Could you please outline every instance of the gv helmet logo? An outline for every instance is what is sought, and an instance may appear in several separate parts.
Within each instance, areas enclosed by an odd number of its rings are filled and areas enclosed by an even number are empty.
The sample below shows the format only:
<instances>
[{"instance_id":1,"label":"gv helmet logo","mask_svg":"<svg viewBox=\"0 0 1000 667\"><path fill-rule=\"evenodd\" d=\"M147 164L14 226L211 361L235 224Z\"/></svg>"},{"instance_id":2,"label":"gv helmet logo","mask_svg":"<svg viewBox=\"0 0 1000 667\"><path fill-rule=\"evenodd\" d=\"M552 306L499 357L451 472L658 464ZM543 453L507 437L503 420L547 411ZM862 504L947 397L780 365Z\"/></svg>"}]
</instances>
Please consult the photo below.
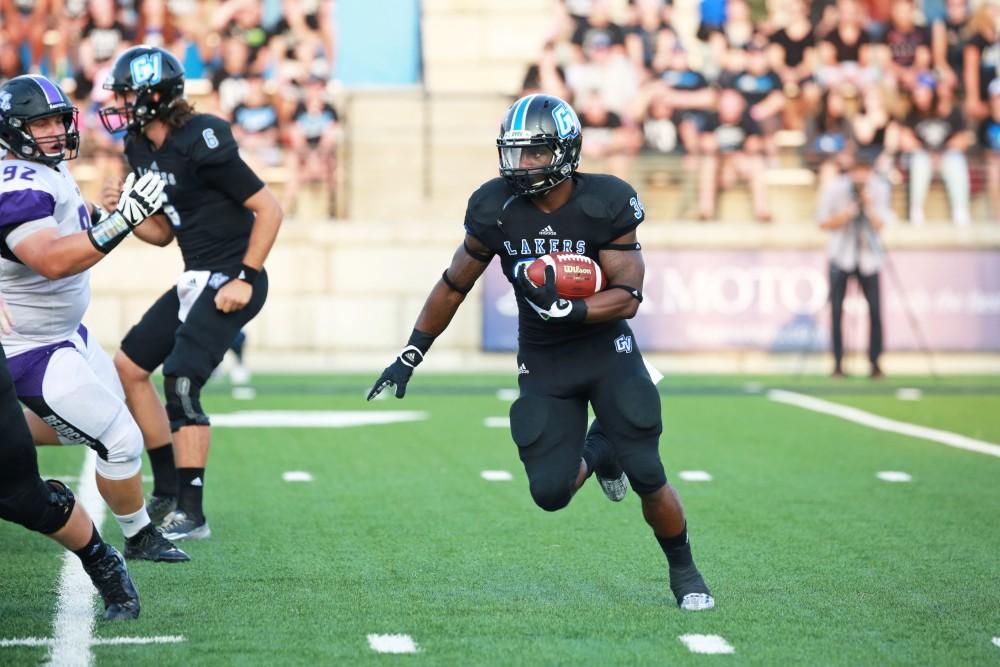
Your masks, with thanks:
<instances>
[{"instance_id":1,"label":"gv helmet logo","mask_svg":"<svg viewBox=\"0 0 1000 667\"><path fill-rule=\"evenodd\" d=\"M134 85L144 85L142 84L155 85L161 81L162 71L162 54L158 53L148 53L134 59L130 62L130 69Z\"/></svg>"},{"instance_id":2,"label":"gv helmet logo","mask_svg":"<svg viewBox=\"0 0 1000 667\"><path fill-rule=\"evenodd\" d=\"M576 136L580 131L580 125L574 111L565 104L559 104L552 112L552 116L556 124L557 132L560 139L564 139Z\"/></svg>"}]
</instances>

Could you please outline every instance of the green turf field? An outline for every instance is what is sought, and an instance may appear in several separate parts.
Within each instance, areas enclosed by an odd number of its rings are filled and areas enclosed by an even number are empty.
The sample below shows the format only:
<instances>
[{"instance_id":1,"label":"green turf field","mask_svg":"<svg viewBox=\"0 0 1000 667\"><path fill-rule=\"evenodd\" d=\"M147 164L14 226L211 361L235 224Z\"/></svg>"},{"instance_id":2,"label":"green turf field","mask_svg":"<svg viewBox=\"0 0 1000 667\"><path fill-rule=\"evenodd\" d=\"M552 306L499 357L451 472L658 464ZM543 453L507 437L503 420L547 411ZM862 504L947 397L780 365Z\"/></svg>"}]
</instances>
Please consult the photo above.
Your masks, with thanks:
<instances>
[{"instance_id":1,"label":"green turf field","mask_svg":"<svg viewBox=\"0 0 1000 667\"><path fill-rule=\"evenodd\" d=\"M718 601L715 611L688 614L677 609L667 587L665 559L642 521L635 494L615 506L590 481L565 511L549 515L534 507L508 430L483 426L486 417L505 417L510 404L496 390L515 386L510 376L418 376L405 400L361 401L371 377L256 377L253 400L235 400L224 383L207 387L205 405L213 415L252 410L423 411L427 418L416 422L336 428L217 428L207 474L206 509L214 535L210 541L184 544L194 559L189 565L131 564L144 607L136 623L95 626L95 638L183 636L181 644L93 646L95 664L163 665L380 664L627 665L710 664L809 665L1000 665L1000 458L871 428L767 399L767 388L782 387L899 420L1000 444L1000 379L966 378L831 382L822 378L667 378L662 384L665 432L660 451L688 512L694 554ZM52 637L62 553L53 543L5 522L0 528L0 639ZM39 452L44 475L78 476L84 450L48 448ZM368 645L369 634L407 634L417 644L417 655L376 654ZM695 655L678 637L692 634L721 636L736 651L730 655ZM0 648L0 665L45 662L46 647ZM905 471L913 480L894 484L876 478L878 471ZM901 386L922 388L920 401L901 401L894 392ZM102 532L119 547L121 534L110 516ZM712 481L683 481L678 472L707 471ZM511 481L485 481L483 470L510 471ZM286 471L309 472L312 482L283 482Z\"/></svg>"}]
</instances>

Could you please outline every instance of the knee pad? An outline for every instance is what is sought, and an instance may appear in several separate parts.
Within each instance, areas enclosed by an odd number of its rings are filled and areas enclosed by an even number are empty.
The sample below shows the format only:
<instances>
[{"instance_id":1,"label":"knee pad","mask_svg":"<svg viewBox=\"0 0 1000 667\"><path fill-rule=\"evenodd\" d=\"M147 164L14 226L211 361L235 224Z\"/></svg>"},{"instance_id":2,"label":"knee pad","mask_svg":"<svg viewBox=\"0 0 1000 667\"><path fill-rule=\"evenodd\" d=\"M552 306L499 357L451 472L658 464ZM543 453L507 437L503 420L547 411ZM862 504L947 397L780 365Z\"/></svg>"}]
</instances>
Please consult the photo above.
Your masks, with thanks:
<instances>
[{"instance_id":1,"label":"knee pad","mask_svg":"<svg viewBox=\"0 0 1000 667\"><path fill-rule=\"evenodd\" d=\"M166 376L164 380L164 388L166 396L166 408L172 432L177 432L181 427L195 425L206 426L210 425L210 420L203 410L200 403L200 395L201 385L190 378L185 376Z\"/></svg>"},{"instance_id":2,"label":"knee pad","mask_svg":"<svg viewBox=\"0 0 1000 667\"><path fill-rule=\"evenodd\" d=\"M662 431L662 420L659 394L652 382L644 377L634 376L623 379L613 393L616 409L609 414L599 414L599 421L615 445L619 461L627 475L634 490L640 495L656 491L666 483L666 476L659 454L659 437Z\"/></svg>"},{"instance_id":3,"label":"knee pad","mask_svg":"<svg viewBox=\"0 0 1000 667\"><path fill-rule=\"evenodd\" d=\"M655 386L648 378L637 376L631 376L623 379L614 394L616 399L620 415L626 427L637 435L652 435L659 436L662 431L661 407L659 394ZM607 421L602 419L602 424Z\"/></svg>"},{"instance_id":4,"label":"knee pad","mask_svg":"<svg viewBox=\"0 0 1000 667\"><path fill-rule=\"evenodd\" d=\"M67 524L75 505L75 498L71 490L64 484L56 480L42 481L38 476L29 480L22 479L12 484L2 486L3 495L0 499L0 517L21 525L28 529L48 535L54 533Z\"/></svg>"},{"instance_id":5,"label":"knee pad","mask_svg":"<svg viewBox=\"0 0 1000 667\"><path fill-rule=\"evenodd\" d=\"M524 448L529 447L537 442L543 433L548 422L549 414L546 404L546 398L528 395L519 397L513 403L509 412L511 434L512 438L518 446Z\"/></svg>"},{"instance_id":6,"label":"knee pad","mask_svg":"<svg viewBox=\"0 0 1000 667\"><path fill-rule=\"evenodd\" d=\"M106 479L117 480L132 478L141 468L141 456L144 450L142 433L127 408L123 405L108 428L101 434L100 441L104 447L103 454L100 450L96 465L97 474Z\"/></svg>"},{"instance_id":7,"label":"knee pad","mask_svg":"<svg viewBox=\"0 0 1000 667\"><path fill-rule=\"evenodd\" d=\"M547 512L554 512L565 508L569 503L574 493L574 480L567 481L563 478L546 476L532 478L529 483L529 489L533 500L538 507Z\"/></svg>"},{"instance_id":8,"label":"knee pad","mask_svg":"<svg viewBox=\"0 0 1000 667\"><path fill-rule=\"evenodd\" d=\"M564 508L571 501L578 472L586 424L586 408L583 402L549 397L526 395L517 399L511 407L510 413L511 435L519 449L519 454L529 478L529 487L533 499L538 506L547 511L555 511Z\"/></svg>"}]
</instances>

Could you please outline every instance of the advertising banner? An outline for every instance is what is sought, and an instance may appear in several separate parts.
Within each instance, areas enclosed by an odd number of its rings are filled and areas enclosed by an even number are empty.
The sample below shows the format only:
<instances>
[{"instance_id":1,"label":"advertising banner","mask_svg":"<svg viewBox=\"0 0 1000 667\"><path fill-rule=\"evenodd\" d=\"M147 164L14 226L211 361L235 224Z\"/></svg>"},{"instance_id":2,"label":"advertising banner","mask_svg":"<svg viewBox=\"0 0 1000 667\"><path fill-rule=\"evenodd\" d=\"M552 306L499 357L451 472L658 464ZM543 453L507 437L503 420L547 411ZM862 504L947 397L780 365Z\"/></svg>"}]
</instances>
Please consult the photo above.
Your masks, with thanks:
<instances>
[{"instance_id":1,"label":"advertising banner","mask_svg":"<svg viewBox=\"0 0 1000 667\"><path fill-rule=\"evenodd\" d=\"M631 324L643 350L669 352L726 350L817 351L829 349L828 263L822 250L675 250L644 250L646 269L643 304ZM889 351L919 350L920 334L931 349L939 351L1000 351L1000 251L948 250L892 251L889 264L883 267L880 278L885 349ZM516 306L510 285L502 275L496 261L485 275L483 334L484 351L510 351L516 349ZM867 346L868 307L855 281L851 281L845 303L844 336L849 346Z\"/></svg>"}]
</instances>

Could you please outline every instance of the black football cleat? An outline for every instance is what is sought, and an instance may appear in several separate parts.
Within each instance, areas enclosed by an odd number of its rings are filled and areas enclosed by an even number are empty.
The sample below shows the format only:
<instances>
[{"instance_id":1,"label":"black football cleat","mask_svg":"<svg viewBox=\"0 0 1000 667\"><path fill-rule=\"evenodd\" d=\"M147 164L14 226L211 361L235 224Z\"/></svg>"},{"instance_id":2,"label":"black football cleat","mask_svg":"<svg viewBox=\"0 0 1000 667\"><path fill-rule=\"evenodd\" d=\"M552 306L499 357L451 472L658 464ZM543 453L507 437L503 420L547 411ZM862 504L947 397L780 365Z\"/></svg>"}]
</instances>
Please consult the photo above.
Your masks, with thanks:
<instances>
[{"instance_id":1,"label":"black football cleat","mask_svg":"<svg viewBox=\"0 0 1000 667\"><path fill-rule=\"evenodd\" d=\"M172 495L162 496L152 495L146 505L148 515L153 524L159 525L168 514L176 509L177 505L177 497Z\"/></svg>"},{"instance_id":2,"label":"black football cleat","mask_svg":"<svg viewBox=\"0 0 1000 667\"><path fill-rule=\"evenodd\" d=\"M84 569L100 594L105 606L103 619L112 621L137 619L140 613L140 603L138 594L131 579L122 555L111 545L106 545L107 553L98 561L90 565L84 565Z\"/></svg>"},{"instance_id":3,"label":"black football cleat","mask_svg":"<svg viewBox=\"0 0 1000 667\"><path fill-rule=\"evenodd\" d=\"M601 429L596 419L591 425L585 441L584 447L590 451L592 455L591 459L594 463L594 474L602 490L607 498L614 502L620 502L626 495L629 487L627 477L616 459L613 448Z\"/></svg>"},{"instance_id":4,"label":"black football cleat","mask_svg":"<svg viewBox=\"0 0 1000 667\"><path fill-rule=\"evenodd\" d=\"M696 566L692 564L686 567L670 568L670 587L677 601L678 606L683 610L692 611L708 610L714 608L714 599Z\"/></svg>"},{"instance_id":5,"label":"black football cleat","mask_svg":"<svg viewBox=\"0 0 1000 667\"><path fill-rule=\"evenodd\" d=\"M160 529L150 523L131 538L126 539L125 546L125 558L129 560L137 559L158 562L185 562L190 560L189 556L164 537Z\"/></svg>"}]
</instances>

